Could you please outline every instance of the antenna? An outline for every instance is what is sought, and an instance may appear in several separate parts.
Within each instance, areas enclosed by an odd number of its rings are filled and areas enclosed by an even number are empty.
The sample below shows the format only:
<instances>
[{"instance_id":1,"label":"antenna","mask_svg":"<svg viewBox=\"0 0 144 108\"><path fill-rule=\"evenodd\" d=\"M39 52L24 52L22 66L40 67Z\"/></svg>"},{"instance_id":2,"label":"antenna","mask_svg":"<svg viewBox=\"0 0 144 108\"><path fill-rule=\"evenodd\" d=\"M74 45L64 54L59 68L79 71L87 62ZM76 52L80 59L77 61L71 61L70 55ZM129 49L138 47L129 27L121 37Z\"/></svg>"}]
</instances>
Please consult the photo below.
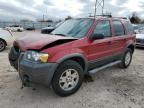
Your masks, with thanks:
<instances>
[{"instance_id":1,"label":"antenna","mask_svg":"<svg viewBox=\"0 0 144 108\"><path fill-rule=\"evenodd\" d=\"M102 16L104 13L104 0L96 0L95 2L95 6L94 17L96 17L98 7L99 8L103 9L102 10Z\"/></svg>"}]
</instances>

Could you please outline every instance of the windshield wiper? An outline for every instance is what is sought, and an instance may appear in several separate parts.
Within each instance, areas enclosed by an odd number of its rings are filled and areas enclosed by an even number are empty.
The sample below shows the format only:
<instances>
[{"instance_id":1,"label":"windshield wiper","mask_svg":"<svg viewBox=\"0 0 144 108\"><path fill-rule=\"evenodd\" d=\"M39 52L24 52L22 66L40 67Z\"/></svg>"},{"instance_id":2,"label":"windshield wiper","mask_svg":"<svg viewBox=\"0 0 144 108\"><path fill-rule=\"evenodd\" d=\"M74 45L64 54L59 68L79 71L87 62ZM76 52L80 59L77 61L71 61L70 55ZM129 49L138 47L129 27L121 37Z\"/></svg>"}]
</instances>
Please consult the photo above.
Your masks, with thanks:
<instances>
[{"instance_id":1,"label":"windshield wiper","mask_svg":"<svg viewBox=\"0 0 144 108\"><path fill-rule=\"evenodd\" d=\"M53 34L56 35L65 36L67 35L61 34Z\"/></svg>"}]
</instances>

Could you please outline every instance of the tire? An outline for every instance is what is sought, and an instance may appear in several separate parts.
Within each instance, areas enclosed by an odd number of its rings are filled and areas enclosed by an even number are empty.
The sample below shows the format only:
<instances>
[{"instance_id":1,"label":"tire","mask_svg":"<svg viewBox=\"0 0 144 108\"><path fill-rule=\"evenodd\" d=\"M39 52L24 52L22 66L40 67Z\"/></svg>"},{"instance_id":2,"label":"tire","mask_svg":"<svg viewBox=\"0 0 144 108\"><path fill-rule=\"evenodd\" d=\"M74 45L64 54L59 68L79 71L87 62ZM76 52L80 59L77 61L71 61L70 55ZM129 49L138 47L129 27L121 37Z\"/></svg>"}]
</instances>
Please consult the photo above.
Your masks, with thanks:
<instances>
[{"instance_id":1,"label":"tire","mask_svg":"<svg viewBox=\"0 0 144 108\"><path fill-rule=\"evenodd\" d=\"M61 64L60 65L57 69L54 75L52 82L52 87L55 93L60 96L65 97L73 94L78 91L82 84L83 78L84 77L83 70L80 64L72 60L67 60L69 61L66 61ZM74 76L72 77L69 79L68 80L69 76ZM74 80L74 78L76 75L77 77ZM68 74L71 73L70 75Z\"/></svg>"},{"instance_id":2,"label":"tire","mask_svg":"<svg viewBox=\"0 0 144 108\"><path fill-rule=\"evenodd\" d=\"M6 44L4 40L0 39L0 51L1 53L4 49L5 51L6 45Z\"/></svg>"},{"instance_id":3,"label":"tire","mask_svg":"<svg viewBox=\"0 0 144 108\"><path fill-rule=\"evenodd\" d=\"M21 32L23 31L19 29L16 31Z\"/></svg>"},{"instance_id":4,"label":"tire","mask_svg":"<svg viewBox=\"0 0 144 108\"><path fill-rule=\"evenodd\" d=\"M122 68L128 68L131 62L132 58L132 54L133 54L131 49L127 48L127 49L124 54L121 60L122 61L119 66ZM129 60L128 58L129 56Z\"/></svg>"}]
</instances>

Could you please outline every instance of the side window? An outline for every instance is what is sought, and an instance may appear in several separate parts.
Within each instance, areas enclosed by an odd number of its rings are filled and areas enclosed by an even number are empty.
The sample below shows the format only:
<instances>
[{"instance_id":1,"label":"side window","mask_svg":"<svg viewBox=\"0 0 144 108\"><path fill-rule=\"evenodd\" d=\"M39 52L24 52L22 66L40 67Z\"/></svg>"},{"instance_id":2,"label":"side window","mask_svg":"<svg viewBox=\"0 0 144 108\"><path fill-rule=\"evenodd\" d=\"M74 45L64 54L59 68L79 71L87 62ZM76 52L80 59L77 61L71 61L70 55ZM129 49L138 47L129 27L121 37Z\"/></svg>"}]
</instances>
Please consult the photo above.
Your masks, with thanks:
<instances>
[{"instance_id":1,"label":"side window","mask_svg":"<svg viewBox=\"0 0 144 108\"><path fill-rule=\"evenodd\" d=\"M99 21L101 22L97 22L99 23L97 24L95 29L93 33L94 34L101 34L105 36L103 37L111 37L111 32L110 25L109 21Z\"/></svg>"},{"instance_id":2,"label":"side window","mask_svg":"<svg viewBox=\"0 0 144 108\"><path fill-rule=\"evenodd\" d=\"M127 26L128 33L133 34L134 33L134 29L131 23L130 22L126 22L126 26Z\"/></svg>"},{"instance_id":3,"label":"side window","mask_svg":"<svg viewBox=\"0 0 144 108\"><path fill-rule=\"evenodd\" d=\"M119 21L115 21L117 20L113 21L112 22L112 23L114 31L114 35L117 36L125 35L124 27L123 26L121 22Z\"/></svg>"}]
</instances>

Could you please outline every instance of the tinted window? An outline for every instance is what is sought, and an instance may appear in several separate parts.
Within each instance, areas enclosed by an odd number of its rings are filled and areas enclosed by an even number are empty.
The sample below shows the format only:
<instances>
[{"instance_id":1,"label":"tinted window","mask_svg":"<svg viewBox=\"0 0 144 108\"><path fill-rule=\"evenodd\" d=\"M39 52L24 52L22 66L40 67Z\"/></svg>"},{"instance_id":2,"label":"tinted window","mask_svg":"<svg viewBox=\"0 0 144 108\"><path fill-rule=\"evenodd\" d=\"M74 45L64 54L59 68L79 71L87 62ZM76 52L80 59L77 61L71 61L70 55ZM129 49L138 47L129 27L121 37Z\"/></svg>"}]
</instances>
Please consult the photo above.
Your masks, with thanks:
<instances>
[{"instance_id":1,"label":"tinted window","mask_svg":"<svg viewBox=\"0 0 144 108\"><path fill-rule=\"evenodd\" d=\"M128 33L134 33L134 29L131 23L130 22L126 22L126 26L127 26Z\"/></svg>"},{"instance_id":2,"label":"tinted window","mask_svg":"<svg viewBox=\"0 0 144 108\"><path fill-rule=\"evenodd\" d=\"M110 37L111 35L111 31L109 21L100 21L102 22L98 22L98 24L97 24L93 34L101 34L105 36L103 37Z\"/></svg>"},{"instance_id":3,"label":"tinted window","mask_svg":"<svg viewBox=\"0 0 144 108\"><path fill-rule=\"evenodd\" d=\"M119 21L113 21L113 24L112 22L114 31L115 36L120 36L125 34L124 28L121 22Z\"/></svg>"}]
</instances>

